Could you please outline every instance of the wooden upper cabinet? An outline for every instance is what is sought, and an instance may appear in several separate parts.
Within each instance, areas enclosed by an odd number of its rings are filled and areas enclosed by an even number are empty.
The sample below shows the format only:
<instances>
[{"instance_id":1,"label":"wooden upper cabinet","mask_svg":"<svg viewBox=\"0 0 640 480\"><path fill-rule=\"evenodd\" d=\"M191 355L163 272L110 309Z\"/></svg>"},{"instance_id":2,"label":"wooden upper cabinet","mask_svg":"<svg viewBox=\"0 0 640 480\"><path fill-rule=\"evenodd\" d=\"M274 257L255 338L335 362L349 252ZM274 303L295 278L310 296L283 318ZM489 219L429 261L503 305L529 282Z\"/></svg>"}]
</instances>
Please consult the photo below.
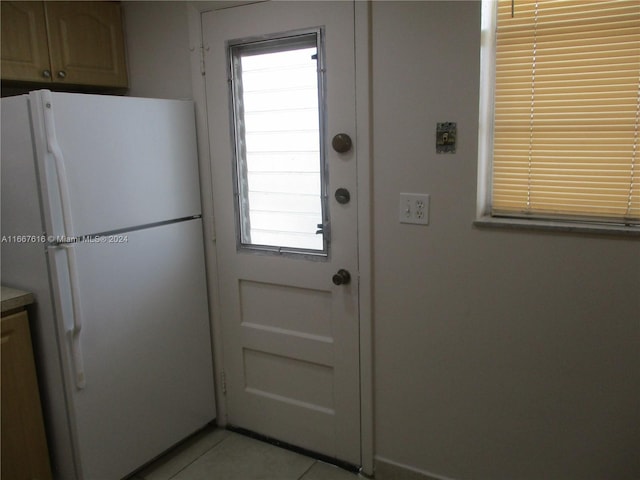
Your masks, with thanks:
<instances>
[{"instance_id":1,"label":"wooden upper cabinet","mask_svg":"<svg viewBox=\"0 0 640 480\"><path fill-rule=\"evenodd\" d=\"M38 82L51 80L49 52L44 5L42 2L21 2L1 1L0 5L1 11L1 75L3 80L18 80Z\"/></svg>"},{"instance_id":2,"label":"wooden upper cabinet","mask_svg":"<svg viewBox=\"0 0 640 480\"><path fill-rule=\"evenodd\" d=\"M68 2L16 2L2 1L2 79L43 82L57 84L80 85L110 87L127 87L128 83L120 6L118 2L99 1L93 2L74 1ZM47 53L33 53L42 41L43 35L47 43ZM35 63L43 57L47 59L47 63Z\"/></svg>"},{"instance_id":3,"label":"wooden upper cabinet","mask_svg":"<svg viewBox=\"0 0 640 480\"><path fill-rule=\"evenodd\" d=\"M127 87L127 76L120 4L111 2L45 2L46 15L48 22L51 64L54 81L75 84Z\"/></svg>"}]
</instances>

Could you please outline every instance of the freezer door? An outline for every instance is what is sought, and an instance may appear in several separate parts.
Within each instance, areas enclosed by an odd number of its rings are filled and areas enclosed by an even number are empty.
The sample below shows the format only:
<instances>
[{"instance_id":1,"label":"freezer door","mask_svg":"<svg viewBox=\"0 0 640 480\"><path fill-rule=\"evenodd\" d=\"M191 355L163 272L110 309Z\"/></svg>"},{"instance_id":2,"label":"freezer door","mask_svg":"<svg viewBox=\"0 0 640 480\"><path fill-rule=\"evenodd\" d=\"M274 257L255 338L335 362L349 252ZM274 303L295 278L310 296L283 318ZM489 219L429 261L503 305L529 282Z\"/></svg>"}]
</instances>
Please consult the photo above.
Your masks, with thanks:
<instances>
[{"instance_id":1,"label":"freezer door","mask_svg":"<svg viewBox=\"0 0 640 480\"><path fill-rule=\"evenodd\" d=\"M65 265L65 250L74 249L76 259L80 317L74 320L71 314L73 299L61 299L68 312L64 328L69 333L66 348L68 363L77 367L77 354L82 355L83 381L81 385L74 381L78 372L71 368L66 375L74 385L70 399L73 423L83 479L118 479L128 474L214 419L215 409L211 344L205 275L201 219L195 219L109 237L98 243L80 243L67 248L57 247L61 271ZM75 352L73 342L75 333L80 348ZM70 294L71 289L60 288Z\"/></svg>"},{"instance_id":2,"label":"freezer door","mask_svg":"<svg viewBox=\"0 0 640 480\"><path fill-rule=\"evenodd\" d=\"M196 215L201 213L193 102L188 101L151 99L52 92L43 90L30 93L30 101L36 139L36 150L44 195L47 233L55 235L85 235L106 232ZM64 231L62 210L66 207L72 231Z\"/></svg>"}]
</instances>

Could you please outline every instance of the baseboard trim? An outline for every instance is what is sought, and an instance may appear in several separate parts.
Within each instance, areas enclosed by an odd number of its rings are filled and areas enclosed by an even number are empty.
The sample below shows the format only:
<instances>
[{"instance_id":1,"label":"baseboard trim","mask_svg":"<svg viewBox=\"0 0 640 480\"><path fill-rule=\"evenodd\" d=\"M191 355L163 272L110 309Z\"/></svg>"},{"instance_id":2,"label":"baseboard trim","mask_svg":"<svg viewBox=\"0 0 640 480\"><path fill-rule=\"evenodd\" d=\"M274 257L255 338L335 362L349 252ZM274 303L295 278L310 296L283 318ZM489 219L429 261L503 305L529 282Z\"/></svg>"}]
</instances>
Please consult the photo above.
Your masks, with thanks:
<instances>
[{"instance_id":1,"label":"baseboard trim","mask_svg":"<svg viewBox=\"0 0 640 480\"><path fill-rule=\"evenodd\" d=\"M380 456L376 456L374 460L375 470L374 478L377 480L456 480L452 478L439 475L396 462Z\"/></svg>"}]
</instances>

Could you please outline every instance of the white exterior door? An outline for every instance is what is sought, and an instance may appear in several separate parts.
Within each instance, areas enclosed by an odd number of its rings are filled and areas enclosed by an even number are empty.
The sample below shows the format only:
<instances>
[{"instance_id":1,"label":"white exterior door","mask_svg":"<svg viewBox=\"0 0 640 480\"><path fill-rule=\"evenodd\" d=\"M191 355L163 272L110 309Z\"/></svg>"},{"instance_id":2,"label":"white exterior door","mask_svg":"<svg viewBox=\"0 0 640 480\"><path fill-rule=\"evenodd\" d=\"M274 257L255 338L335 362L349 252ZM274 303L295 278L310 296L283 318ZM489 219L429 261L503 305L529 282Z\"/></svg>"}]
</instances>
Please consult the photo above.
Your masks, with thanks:
<instances>
[{"instance_id":1,"label":"white exterior door","mask_svg":"<svg viewBox=\"0 0 640 480\"><path fill-rule=\"evenodd\" d=\"M205 54L207 109L212 163L221 324L228 423L345 462L360 466L360 408L356 156L354 30L354 4L350 2L266 2L202 13L202 25ZM341 132L354 140L351 145L332 145L334 137Z\"/></svg>"}]
</instances>

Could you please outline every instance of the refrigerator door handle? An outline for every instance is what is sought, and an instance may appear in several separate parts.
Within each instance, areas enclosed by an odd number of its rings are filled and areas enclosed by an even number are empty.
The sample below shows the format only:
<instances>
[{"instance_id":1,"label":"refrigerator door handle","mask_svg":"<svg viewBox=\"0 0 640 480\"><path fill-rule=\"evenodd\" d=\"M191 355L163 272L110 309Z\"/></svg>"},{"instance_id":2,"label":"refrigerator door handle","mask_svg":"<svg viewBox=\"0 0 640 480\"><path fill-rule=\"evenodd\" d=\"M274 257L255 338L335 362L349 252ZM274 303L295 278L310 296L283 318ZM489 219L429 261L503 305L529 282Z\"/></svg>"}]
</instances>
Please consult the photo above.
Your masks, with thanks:
<instances>
[{"instance_id":1,"label":"refrigerator door handle","mask_svg":"<svg viewBox=\"0 0 640 480\"><path fill-rule=\"evenodd\" d=\"M56 248L64 248L66 253L69 276L72 305L73 319L70 327L65 326L66 333L69 341L73 366L75 375L75 382L77 389L85 389L86 383L83 358L80 341L80 335L82 327L81 317L82 319L80 297L78 287L78 279L74 244L57 244Z\"/></svg>"},{"instance_id":2,"label":"refrigerator door handle","mask_svg":"<svg viewBox=\"0 0 640 480\"><path fill-rule=\"evenodd\" d=\"M47 148L54 158L55 164L55 169L59 190L64 230L63 234L67 239L71 239L74 232L70 204L70 196L63 154L56 137L52 95L50 91L44 90L41 97ZM83 389L86 385L80 341L81 321L81 310L75 252L73 248L74 243L61 243L56 246L66 249L72 303L73 321L70 328L65 327L69 340L73 365L75 373L75 384L78 389Z\"/></svg>"},{"instance_id":3,"label":"refrigerator door handle","mask_svg":"<svg viewBox=\"0 0 640 480\"><path fill-rule=\"evenodd\" d=\"M74 233L70 203L70 196L63 154L56 137L52 95L50 91L46 90L42 92L42 103L47 149L54 157L56 174L60 196L62 214L64 226L64 235L68 237Z\"/></svg>"}]
</instances>

